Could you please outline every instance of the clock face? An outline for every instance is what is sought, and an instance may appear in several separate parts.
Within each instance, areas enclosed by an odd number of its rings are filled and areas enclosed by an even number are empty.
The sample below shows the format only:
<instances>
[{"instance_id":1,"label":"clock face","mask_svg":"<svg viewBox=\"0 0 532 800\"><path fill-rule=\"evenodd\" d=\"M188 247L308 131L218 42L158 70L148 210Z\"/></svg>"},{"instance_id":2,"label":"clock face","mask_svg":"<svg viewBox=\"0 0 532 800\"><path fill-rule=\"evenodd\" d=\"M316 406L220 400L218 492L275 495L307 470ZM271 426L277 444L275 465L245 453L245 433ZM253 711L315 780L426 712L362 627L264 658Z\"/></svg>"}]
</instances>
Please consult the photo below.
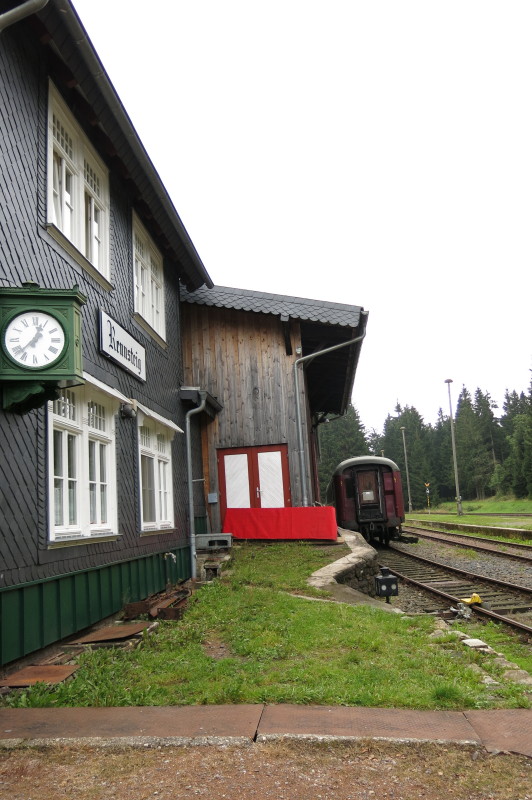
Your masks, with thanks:
<instances>
[{"instance_id":1,"label":"clock face","mask_svg":"<svg viewBox=\"0 0 532 800\"><path fill-rule=\"evenodd\" d=\"M62 356L65 345L65 332L59 320L54 316L45 312L36 310L31 310L17 315L9 322L4 331L3 344L5 350L12 360L25 369L40 369L50 366L58 361Z\"/></svg>"}]
</instances>

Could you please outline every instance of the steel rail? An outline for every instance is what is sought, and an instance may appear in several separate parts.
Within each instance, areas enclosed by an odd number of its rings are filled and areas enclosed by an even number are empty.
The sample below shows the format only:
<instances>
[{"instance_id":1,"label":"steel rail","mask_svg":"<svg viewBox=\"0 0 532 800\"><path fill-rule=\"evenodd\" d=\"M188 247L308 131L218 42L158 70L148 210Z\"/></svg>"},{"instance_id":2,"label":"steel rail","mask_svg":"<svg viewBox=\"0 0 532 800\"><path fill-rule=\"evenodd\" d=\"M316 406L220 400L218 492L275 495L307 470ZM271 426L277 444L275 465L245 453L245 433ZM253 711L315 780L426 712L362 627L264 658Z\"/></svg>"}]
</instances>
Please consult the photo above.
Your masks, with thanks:
<instances>
[{"instance_id":1,"label":"steel rail","mask_svg":"<svg viewBox=\"0 0 532 800\"><path fill-rule=\"evenodd\" d=\"M416 560L447 571L455 573L467 578L492 584L495 584L513 591L518 591L532 596L532 588L524 587L497 579L465 571L455 567L449 566L443 563L420 556L402 551L395 548L390 543L389 549L406 558Z\"/></svg>"},{"instance_id":2,"label":"steel rail","mask_svg":"<svg viewBox=\"0 0 532 800\"><path fill-rule=\"evenodd\" d=\"M463 516L476 516L520 518L521 517L527 518L532 517L532 513L525 512L521 513L515 512L465 512ZM455 512L431 510L430 515L452 516ZM418 513L426 513L424 512L415 512Z\"/></svg>"},{"instance_id":3,"label":"steel rail","mask_svg":"<svg viewBox=\"0 0 532 800\"><path fill-rule=\"evenodd\" d=\"M422 538L429 539L433 541L444 542L454 545L467 547L498 556L503 556L532 563L532 546L518 543L502 542L493 539L481 537L476 537L468 534L443 532L410 526L406 527L403 526L403 532L417 535ZM506 552L499 549L481 546L478 542L509 547L514 547L521 550L529 551L530 555L522 555ZM458 538L463 539L467 541L458 541Z\"/></svg>"},{"instance_id":4,"label":"steel rail","mask_svg":"<svg viewBox=\"0 0 532 800\"><path fill-rule=\"evenodd\" d=\"M418 561L444 571L455 573L463 577L474 580L478 583L483 582L496 585L509 590L532 595L532 589L516 585L493 578L489 578L452 567L415 555L396 549L391 544L388 550L394 550L400 556L413 561ZM470 605L471 610L480 615L485 616L532 635L532 627L478 605ZM461 602L460 598L455 595L451 595L424 582L414 579L392 566L393 573L405 581L434 595L441 597L454 603ZM379 566L387 566L384 562L379 559Z\"/></svg>"},{"instance_id":5,"label":"steel rail","mask_svg":"<svg viewBox=\"0 0 532 800\"><path fill-rule=\"evenodd\" d=\"M477 605L473 605L469 608L476 613L490 618L503 623L510 627L518 629L528 634L532 635L532 627L519 622L511 618L499 614ZM455 603L461 601L458 597L451 595L433 587L428 584L415 580L393 568L393 574L411 584L426 591Z\"/></svg>"},{"instance_id":6,"label":"steel rail","mask_svg":"<svg viewBox=\"0 0 532 800\"><path fill-rule=\"evenodd\" d=\"M509 539L532 540L532 531L525 528L518 528L498 527L472 523L452 522L445 520L414 519L405 521L407 526L426 525L428 529L432 530L437 529L465 535L480 534L478 538L482 538L482 534L489 534L490 536Z\"/></svg>"}]
</instances>

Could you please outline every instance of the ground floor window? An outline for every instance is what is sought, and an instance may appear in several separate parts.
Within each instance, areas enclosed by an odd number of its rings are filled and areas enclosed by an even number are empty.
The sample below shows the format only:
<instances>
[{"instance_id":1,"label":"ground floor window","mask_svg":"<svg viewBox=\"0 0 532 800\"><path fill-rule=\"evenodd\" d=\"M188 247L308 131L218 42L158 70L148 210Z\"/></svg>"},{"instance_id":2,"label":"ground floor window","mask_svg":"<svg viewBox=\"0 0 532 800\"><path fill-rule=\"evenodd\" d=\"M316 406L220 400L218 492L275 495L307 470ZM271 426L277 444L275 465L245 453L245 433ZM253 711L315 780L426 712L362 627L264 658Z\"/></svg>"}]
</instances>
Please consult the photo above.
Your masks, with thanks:
<instances>
[{"instance_id":1,"label":"ground floor window","mask_svg":"<svg viewBox=\"0 0 532 800\"><path fill-rule=\"evenodd\" d=\"M160 420L152 418L144 414L138 414L139 423L138 432L139 441L141 496L141 510L142 530L146 531L174 527L174 522L172 484L172 469L171 446L174 432L171 428L164 425Z\"/></svg>"},{"instance_id":2,"label":"ground floor window","mask_svg":"<svg viewBox=\"0 0 532 800\"><path fill-rule=\"evenodd\" d=\"M115 416L120 402L88 384L84 386L64 390L56 401L49 403L48 418L49 429L50 521L50 539L56 541L108 535L117 533L117 504L115 442Z\"/></svg>"}]
</instances>

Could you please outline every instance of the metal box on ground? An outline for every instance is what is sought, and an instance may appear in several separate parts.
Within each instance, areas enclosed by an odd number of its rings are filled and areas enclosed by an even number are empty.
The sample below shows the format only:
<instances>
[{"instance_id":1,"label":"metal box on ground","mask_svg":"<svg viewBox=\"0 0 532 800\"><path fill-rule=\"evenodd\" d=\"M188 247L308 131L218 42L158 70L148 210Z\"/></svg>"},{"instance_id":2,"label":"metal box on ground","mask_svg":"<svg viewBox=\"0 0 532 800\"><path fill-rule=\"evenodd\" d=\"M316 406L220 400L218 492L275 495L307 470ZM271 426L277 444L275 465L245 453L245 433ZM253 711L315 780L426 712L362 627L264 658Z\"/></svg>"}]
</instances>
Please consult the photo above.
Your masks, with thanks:
<instances>
[{"instance_id":1,"label":"metal box on ground","mask_svg":"<svg viewBox=\"0 0 532 800\"><path fill-rule=\"evenodd\" d=\"M232 547L232 534L212 533L208 534L196 534L195 541L197 550L209 550L226 549Z\"/></svg>"}]
</instances>

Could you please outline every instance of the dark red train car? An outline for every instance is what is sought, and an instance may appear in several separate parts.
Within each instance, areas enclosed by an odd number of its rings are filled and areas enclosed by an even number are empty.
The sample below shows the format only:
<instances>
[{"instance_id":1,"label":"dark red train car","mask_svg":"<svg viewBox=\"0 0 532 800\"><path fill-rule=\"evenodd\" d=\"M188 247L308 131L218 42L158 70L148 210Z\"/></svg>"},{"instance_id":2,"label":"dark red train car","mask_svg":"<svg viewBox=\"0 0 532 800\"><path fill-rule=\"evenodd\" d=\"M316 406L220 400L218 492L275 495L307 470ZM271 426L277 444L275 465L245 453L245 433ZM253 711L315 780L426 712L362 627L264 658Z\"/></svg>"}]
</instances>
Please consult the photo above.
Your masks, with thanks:
<instances>
[{"instance_id":1,"label":"dark red train car","mask_svg":"<svg viewBox=\"0 0 532 800\"><path fill-rule=\"evenodd\" d=\"M335 506L338 527L360 532L367 541L377 539L385 544L401 534L401 525L405 520L401 475L397 464L389 459L375 456L363 456L346 460L340 463L335 470L327 490L327 504Z\"/></svg>"}]
</instances>

